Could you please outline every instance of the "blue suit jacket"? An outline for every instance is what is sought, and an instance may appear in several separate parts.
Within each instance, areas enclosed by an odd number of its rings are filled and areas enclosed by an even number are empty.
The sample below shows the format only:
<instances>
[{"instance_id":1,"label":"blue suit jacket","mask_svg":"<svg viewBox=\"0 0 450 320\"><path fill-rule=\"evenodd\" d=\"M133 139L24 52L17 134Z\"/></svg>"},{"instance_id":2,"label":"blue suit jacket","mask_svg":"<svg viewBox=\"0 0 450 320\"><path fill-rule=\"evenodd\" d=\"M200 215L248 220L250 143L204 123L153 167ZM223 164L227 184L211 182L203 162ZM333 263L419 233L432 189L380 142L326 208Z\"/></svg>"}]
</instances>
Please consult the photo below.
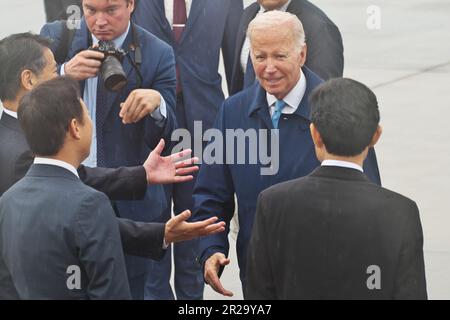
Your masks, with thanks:
<instances>
[{"instance_id":1,"label":"blue suit jacket","mask_svg":"<svg viewBox=\"0 0 450 320\"><path fill-rule=\"evenodd\" d=\"M74 174L63 168L47 165L32 165L25 177L7 191L0 199L0 282L2 289L11 288L11 278L20 299L129 299L130 295L118 225L112 208L106 196L82 183ZM67 285L70 275L67 271L70 266L79 266L81 289L70 290Z\"/></svg>"},{"instance_id":2,"label":"blue suit jacket","mask_svg":"<svg viewBox=\"0 0 450 320\"><path fill-rule=\"evenodd\" d=\"M168 45L140 27L136 26L137 40L142 53L142 63L140 70L143 77L143 83L141 88L150 88L160 92L167 104L167 119L161 128L150 115L137 123L124 125L119 115L120 105L137 86L136 71L126 57L123 61L123 69L127 75L128 83L119 93L109 92L106 103L107 113L102 132L97 132L97 137L102 136L104 142L105 156L107 167L131 166L140 165L144 162L150 152L157 144L161 138L170 141L170 135L176 126L176 122L174 113L176 81L175 62L172 48ZM153 220L165 210L167 203L162 185L149 186L145 198L141 201L121 201L116 203L119 215L125 218L146 222ZM76 31L66 61L69 60L79 52L88 48L88 39L89 33L84 19L81 20L81 28ZM42 35L55 39L51 50L55 51L59 44L63 25L60 21L44 25L41 31ZM147 271L144 263L128 263L129 259L127 257L127 269L130 277ZM133 37L131 29L123 45L126 51L132 43ZM130 51L131 59L135 60L135 52ZM84 81L79 86L84 91ZM141 258L130 258L133 260Z\"/></svg>"},{"instance_id":3,"label":"blue suit jacket","mask_svg":"<svg viewBox=\"0 0 450 320\"><path fill-rule=\"evenodd\" d=\"M177 118L184 117L184 119L179 119L181 123L185 123L188 130L193 133L193 122L197 120L203 121L203 128L208 130L213 124L217 113L224 99L224 95L222 91L222 79L218 72L220 48L223 52L225 69L228 81L230 85L237 30L243 9L242 0L193 0L191 9L186 26L179 44L175 43L172 30L166 18L163 0L140 0L137 5L133 18L136 23L173 47L179 72L185 107L185 111L177 112Z\"/></svg>"},{"instance_id":4,"label":"blue suit jacket","mask_svg":"<svg viewBox=\"0 0 450 320\"><path fill-rule=\"evenodd\" d=\"M223 221L227 222L227 232L205 237L200 239L200 261L203 265L205 260L215 252L221 252L228 256L229 246L228 239L229 223L233 216L234 210L234 195L236 194L238 204L239 230L237 242L237 251L241 280L245 280L246 254L247 246L249 242L256 209L257 197L261 191L275 184L307 175L320 165L316 157L314 147L309 128L310 123L310 108L308 102L308 98L313 89L323 82L320 78L306 68L303 68L307 83L305 95L295 113L291 115L282 115L279 125L279 171L274 175L261 175L260 170L263 166L259 164L236 164L236 143L234 147L234 164L202 164L194 191L194 219L199 220L216 215ZM273 128L266 97L266 91L256 82L253 86L227 99L221 109L216 120L215 127L221 131L225 137L225 129L264 129L269 130ZM380 184L379 174L375 154L372 149L364 165L366 175L374 182ZM229 154L231 150L226 149L225 154Z\"/></svg>"}]
</instances>

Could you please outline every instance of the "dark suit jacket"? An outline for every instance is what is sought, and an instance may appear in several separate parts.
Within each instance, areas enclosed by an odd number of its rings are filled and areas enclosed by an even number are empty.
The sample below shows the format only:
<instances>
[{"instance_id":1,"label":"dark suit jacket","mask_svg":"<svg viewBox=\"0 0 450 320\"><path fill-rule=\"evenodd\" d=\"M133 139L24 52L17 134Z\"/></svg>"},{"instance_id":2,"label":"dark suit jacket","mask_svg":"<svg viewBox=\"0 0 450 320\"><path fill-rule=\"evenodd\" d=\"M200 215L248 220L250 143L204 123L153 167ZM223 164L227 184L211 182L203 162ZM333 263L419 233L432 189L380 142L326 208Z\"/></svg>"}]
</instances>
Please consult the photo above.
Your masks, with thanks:
<instances>
[{"instance_id":1,"label":"dark suit jacket","mask_svg":"<svg viewBox=\"0 0 450 320\"><path fill-rule=\"evenodd\" d=\"M0 163L0 196L26 174L34 159L18 120L3 112L0 121ZM92 168L81 166L78 170L81 180L86 184L104 193L113 200L129 200L142 198L146 191L147 185L145 169L142 167L110 169L106 168ZM128 254L159 259L163 256L162 246L165 226L161 224L140 223L125 219L119 219L119 224L124 251Z\"/></svg>"},{"instance_id":2,"label":"dark suit jacket","mask_svg":"<svg viewBox=\"0 0 450 320\"><path fill-rule=\"evenodd\" d=\"M20 299L129 299L130 295L118 225L110 203L105 195L85 185L70 171L56 166L46 165L32 165L27 175L5 193L0 199L0 256L10 275ZM67 285L70 275L66 272L70 266L77 266L80 271L81 289L70 290Z\"/></svg>"},{"instance_id":3,"label":"dark suit jacket","mask_svg":"<svg viewBox=\"0 0 450 320\"><path fill-rule=\"evenodd\" d=\"M131 60L135 62L135 52L131 48L133 40L137 43L141 51L142 61L140 72L143 78L141 88L154 89L162 95L167 105L167 119L161 123L148 115L137 123L124 125L119 115L120 106L134 89L138 89L137 72L128 58L124 59L122 65L128 80L127 86L119 92L108 92L102 107L106 109L106 115L102 124L97 123L97 146L103 141L105 160L106 167L134 166L142 164L146 159L149 153L159 142L161 138L170 141L171 134L176 126L176 122L174 113L176 80L175 63L173 51L171 47L142 28L135 26L136 39L133 38L132 27L122 46L124 50L128 50ZM163 187L159 185L150 185L142 201L119 201L115 203L115 209L121 217L144 222L151 222L167 208L167 203ZM69 60L79 52L88 48L88 40L89 34L85 20L82 19L80 29L77 29L68 53L67 60ZM126 257L128 275L132 278L148 271L148 262L135 257ZM61 40L62 22L47 23L41 30L41 34L55 40L52 49L57 48ZM81 82L80 87L82 92L84 91L85 83Z\"/></svg>"},{"instance_id":4,"label":"dark suit jacket","mask_svg":"<svg viewBox=\"0 0 450 320\"><path fill-rule=\"evenodd\" d=\"M297 16L302 23L306 34L307 52L306 66L320 77L325 80L336 77L342 77L344 65L343 47L342 38L338 28L327 16L323 11L310 2L305 0L292 0L287 9L287 11ZM248 26L260 9L260 5L255 2L245 9L241 19L237 39L236 49L234 57L233 72L230 94L234 94L240 91L244 88L244 77L241 66L240 60L242 47L244 43Z\"/></svg>"},{"instance_id":5,"label":"dark suit jacket","mask_svg":"<svg viewBox=\"0 0 450 320\"><path fill-rule=\"evenodd\" d=\"M323 81L305 67L303 69L307 84L305 95L294 114L281 116L279 127L279 168L275 175L261 175L261 168L269 167L261 164L259 160L257 164L249 164L248 154L246 164L239 164L237 157L238 151L237 143L234 144L234 150L225 150L222 163L202 164L194 190L194 220L202 220L213 216L217 216L228 224L234 215L234 195L236 195L238 203L239 230L237 244L237 251L241 280L245 282L245 274L246 252L251 233L256 207L257 197L261 191L277 183L304 176L308 174L320 165L315 155L313 142L309 131L310 121L310 110L308 98L312 91ZM265 90L256 82L253 86L227 99L219 112L215 127L222 132L223 137L227 137L226 130L268 130L273 129ZM199 242L200 260L202 264L215 252L221 252L228 256L229 245L227 232L201 238ZM372 181L380 184L380 179L375 154L372 149L365 163L366 172ZM270 137L265 141L258 137L258 150L261 150L261 144L271 141ZM234 158L228 161L229 154L233 154ZM223 144L230 146L230 140ZM267 151L271 148L266 145Z\"/></svg>"},{"instance_id":6,"label":"dark suit jacket","mask_svg":"<svg viewBox=\"0 0 450 320\"><path fill-rule=\"evenodd\" d=\"M141 0L138 4L133 18L136 23L170 45L174 49L183 95L184 106L177 106L177 120L192 133L194 132L194 121L202 121L203 131L211 128L219 108L225 98L222 90L222 79L218 72L220 53L222 49L228 86L230 85L238 25L243 9L242 0L193 0L186 26L179 44L175 42L172 29L166 18L164 6L164 1L154 0Z\"/></svg>"},{"instance_id":7,"label":"dark suit jacket","mask_svg":"<svg viewBox=\"0 0 450 320\"><path fill-rule=\"evenodd\" d=\"M423 252L423 235L417 205L407 198L370 182L363 173L353 169L338 167L320 167L306 177L279 184L262 192L258 201L258 207L248 253L246 298L252 299L427 299ZM375 272L367 268L371 266L379 267L380 289L369 290L367 283L375 285Z\"/></svg>"}]
</instances>

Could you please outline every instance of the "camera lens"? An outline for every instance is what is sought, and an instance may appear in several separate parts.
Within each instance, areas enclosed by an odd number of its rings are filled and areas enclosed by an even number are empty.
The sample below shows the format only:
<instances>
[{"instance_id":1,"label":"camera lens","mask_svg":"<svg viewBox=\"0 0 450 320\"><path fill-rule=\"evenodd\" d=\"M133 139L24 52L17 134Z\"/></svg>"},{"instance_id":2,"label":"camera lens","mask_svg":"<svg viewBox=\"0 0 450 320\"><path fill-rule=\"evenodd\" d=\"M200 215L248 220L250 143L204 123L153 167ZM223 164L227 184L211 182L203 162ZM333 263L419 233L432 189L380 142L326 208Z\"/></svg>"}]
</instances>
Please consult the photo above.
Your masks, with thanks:
<instances>
[{"instance_id":1,"label":"camera lens","mask_svg":"<svg viewBox=\"0 0 450 320\"><path fill-rule=\"evenodd\" d=\"M101 69L101 76L106 88L111 91L118 91L122 89L127 83L127 79L124 71L120 62L116 57L112 56L107 56L103 62Z\"/></svg>"}]
</instances>

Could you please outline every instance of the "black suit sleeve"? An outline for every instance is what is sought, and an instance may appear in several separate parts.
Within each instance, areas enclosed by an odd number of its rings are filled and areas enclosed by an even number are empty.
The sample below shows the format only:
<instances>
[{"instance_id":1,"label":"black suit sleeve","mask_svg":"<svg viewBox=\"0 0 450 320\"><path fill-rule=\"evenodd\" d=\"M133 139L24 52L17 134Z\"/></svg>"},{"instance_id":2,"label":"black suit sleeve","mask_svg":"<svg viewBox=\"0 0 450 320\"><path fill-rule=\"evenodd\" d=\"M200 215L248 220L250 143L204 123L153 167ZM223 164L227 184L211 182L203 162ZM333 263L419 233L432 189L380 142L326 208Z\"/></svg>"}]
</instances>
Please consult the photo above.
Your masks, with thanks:
<instances>
[{"instance_id":1,"label":"black suit sleeve","mask_svg":"<svg viewBox=\"0 0 450 320\"><path fill-rule=\"evenodd\" d=\"M143 166L131 167L125 167L116 169L104 168L91 168L83 166L78 167L78 173L82 181L87 185L106 194L111 200L139 200L143 198L146 192L147 188L146 172Z\"/></svg>"},{"instance_id":2,"label":"black suit sleeve","mask_svg":"<svg viewBox=\"0 0 450 320\"><path fill-rule=\"evenodd\" d=\"M327 80L331 78L341 77L343 76L344 62L342 37L337 27L330 23L320 23L314 28L307 30L311 33L306 32L307 54L306 66L310 69L322 78L322 79ZM309 43L308 39L315 39Z\"/></svg>"},{"instance_id":3,"label":"black suit sleeve","mask_svg":"<svg viewBox=\"0 0 450 320\"><path fill-rule=\"evenodd\" d=\"M160 260L165 254L166 250L163 250L163 245L165 228L165 224L161 223L150 223L138 222L122 218L118 218L119 226L123 249L125 254L148 258L155 260Z\"/></svg>"},{"instance_id":4,"label":"black suit sleeve","mask_svg":"<svg viewBox=\"0 0 450 320\"><path fill-rule=\"evenodd\" d=\"M257 209L250 242L248 249L247 266L247 281L244 296L245 299L254 300L272 300L277 299L276 295L274 278L271 267L271 260L269 254L269 244L268 233L266 232L267 220L267 211L263 192L259 197L257 204Z\"/></svg>"},{"instance_id":5,"label":"black suit sleeve","mask_svg":"<svg viewBox=\"0 0 450 320\"><path fill-rule=\"evenodd\" d=\"M427 295L425 273L423 250L423 234L418 209L415 203L412 203L410 211L409 211L404 225L403 240L396 277L394 292L394 299L405 300L427 300Z\"/></svg>"}]
</instances>

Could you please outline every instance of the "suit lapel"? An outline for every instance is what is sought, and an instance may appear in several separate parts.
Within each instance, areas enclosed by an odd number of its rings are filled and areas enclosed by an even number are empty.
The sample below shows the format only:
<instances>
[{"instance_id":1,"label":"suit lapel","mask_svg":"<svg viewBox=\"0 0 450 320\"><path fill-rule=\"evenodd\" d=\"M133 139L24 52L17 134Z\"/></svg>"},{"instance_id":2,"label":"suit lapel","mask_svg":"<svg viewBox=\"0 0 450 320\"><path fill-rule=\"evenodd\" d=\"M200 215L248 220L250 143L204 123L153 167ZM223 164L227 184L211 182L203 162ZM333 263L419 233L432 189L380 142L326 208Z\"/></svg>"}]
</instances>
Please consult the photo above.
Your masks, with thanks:
<instances>
[{"instance_id":1,"label":"suit lapel","mask_svg":"<svg viewBox=\"0 0 450 320\"><path fill-rule=\"evenodd\" d=\"M192 29L196 21L199 16L204 10L206 4L206 0L193 0L190 12L187 21L186 25L181 38L180 41L180 45L182 45L184 40Z\"/></svg>"},{"instance_id":2,"label":"suit lapel","mask_svg":"<svg viewBox=\"0 0 450 320\"><path fill-rule=\"evenodd\" d=\"M156 23L161 29L162 31L166 36L170 43L174 43L174 39L172 29L166 17L165 11L164 0L154 0L152 1L148 1L150 7L151 7L149 11L150 11Z\"/></svg>"},{"instance_id":3,"label":"suit lapel","mask_svg":"<svg viewBox=\"0 0 450 320\"><path fill-rule=\"evenodd\" d=\"M241 51L246 38L246 32L248 28L249 23L254 19L260 9L260 7L258 3L253 3L248 9L248 14L246 14L243 18L243 22L242 27L238 32L237 38L238 44L237 48L239 48L239 56L236 57L240 57L240 49Z\"/></svg>"}]
</instances>

